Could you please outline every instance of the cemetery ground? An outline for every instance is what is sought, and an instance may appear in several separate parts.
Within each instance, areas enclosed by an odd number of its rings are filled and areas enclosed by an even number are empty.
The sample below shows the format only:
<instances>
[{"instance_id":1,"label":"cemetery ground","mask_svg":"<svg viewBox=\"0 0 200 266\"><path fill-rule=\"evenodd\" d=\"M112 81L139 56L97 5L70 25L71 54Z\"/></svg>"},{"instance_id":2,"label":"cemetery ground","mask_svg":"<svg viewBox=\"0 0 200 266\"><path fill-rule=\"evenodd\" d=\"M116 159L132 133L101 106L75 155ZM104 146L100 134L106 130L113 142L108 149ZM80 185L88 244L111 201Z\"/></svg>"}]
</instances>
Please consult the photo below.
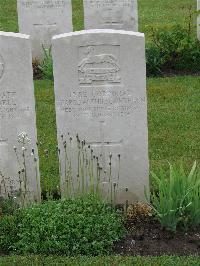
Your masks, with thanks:
<instances>
[{"instance_id":1,"label":"cemetery ground","mask_svg":"<svg viewBox=\"0 0 200 266\"><path fill-rule=\"evenodd\" d=\"M200 96L200 92L199 88L200 80L200 76L184 76L180 77L154 78L147 78L148 108L149 146L150 170L158 173L161 167L167 172L169 167L168 162L179 167L182 162L188 172L189 172L195 160L200 164L200 106L199 102ZM129 230L129 234L123 241L116 244L114 249L113 254L124 255L147 255L158 256L164 254L177 256L143 257L123 257L119 256L97 257L81 257L69 258L65 257L33 256L5 256L7 253L0 251L0 265L199 265L199 251L200 247L199 230L192 230L186 233L180 231L173 233L161 229L160 225L156 222L152 222L152 217L142 220L135 223L129 220L126 225ZM57 188L59 185L59 169L57 151L56 129L53 82L48 80L35 80L35 87L36 106L37 118L38 142L40 161L42 194L44 199L52 196L55 198L59 197ZM169 26L175 23L185 24L186 13L190 10L182 6L189 7L191 4L195 9L196 1L186 0L169 0L165 1L161 0L139 0L140 23L140 31L147 33L147 42L150 42L150 27L153 26L160 28ZM15 0L0 0L0 30L17 32L17 17L15 4ZM75 30L81 30L83 26L82 6L79 0L73 0ZM190 254L196 254L193 256L181 257Z\"/></svg>"},{"instance_id":2,"label":"cemetery ground","mask_svg":"<svg viewBox=\"0 0 200 266\"><path fill-rule=\"evenodd\" d=\"M148 79L147 85L148 99L149 142L150 167L152 171L159 172L159 168L168 169L168 162L178 166L182 163L189 171L195 159L200 163L200 137L199 133L200 129L200 107L199 103L200 93L199 87L200 81L200 77L191 77L168 78L154 78ZM136 232L132 229L135 227L131 223L126 225L134 231L129 237L117 245L115 250L118 254L141 255L176 254L183 254L198 253L200 241L197 231L189 232L187 236L183 233L179 233L176 235L160 230L160 226L156 222L152 224L152 219L145 221L136 223ZM56 146L55 125L55 114L53 106L54 101L53 88L52 82L48 81L35 81L38 124L38 132L40 141L39 146L42 181L44 191L53 191L59 184L59 178ZM138 239L137 245L131 245L131 239ZM184 251L181 247L183 242L185 243ZM55 195L58 192L54 191ZM166 245L166 238L168 242Z\"/></svg>"},{"instance_id":3,"label":"cemetery ground","mask_svg":"<svg viewBox=\"0 0 200 266\"><path fill-rule=\"evenodd\" d=\"M174 78L149 78L147 84L148 100L149 136L149 150L151 169L156 172L161 167L168 170L168 161L178 166L182 162L189 172L194 160L200 161L199 154L200 149L199 120L199 105L198 100L200 96L199 85L200 81L200 77L178 77ZM199 230L192 230L186 233L179 231L175 234L162 229L157 222L153 222L151 217L135 223L131 220L126 224L129 229L129 235L121 242L117 243L113 252L117 254L132 255L152 255L156 256L164 254L184 255L195 254L199 254ZM55 117L54 103L53 82L46 80L35 81L35 89L38 133L42 186L44 199L47 191L52 192L55 197L57 197L57 187L59 183L57 152ZM57 257L53 257L54 263L68 263L74 265L79 264L84 265L94 265L104 261L105 265L112 263L115 265L130 265L131 261L129 257L120 258L116 257L84 258L74 258L71 260L67 258ZM160 265L170 265L170 263L177 261L177 265L196 265L198 258L194 257L180 258L182 257L161 257L155 258L132 258L133 261L139 265L149 265L148 263ZM43 257L36 257L3 257L0 262L5 263L29 263L33 261L37 266L37 261L47 263L52 259Z\"/></svg>"}]
</instances>

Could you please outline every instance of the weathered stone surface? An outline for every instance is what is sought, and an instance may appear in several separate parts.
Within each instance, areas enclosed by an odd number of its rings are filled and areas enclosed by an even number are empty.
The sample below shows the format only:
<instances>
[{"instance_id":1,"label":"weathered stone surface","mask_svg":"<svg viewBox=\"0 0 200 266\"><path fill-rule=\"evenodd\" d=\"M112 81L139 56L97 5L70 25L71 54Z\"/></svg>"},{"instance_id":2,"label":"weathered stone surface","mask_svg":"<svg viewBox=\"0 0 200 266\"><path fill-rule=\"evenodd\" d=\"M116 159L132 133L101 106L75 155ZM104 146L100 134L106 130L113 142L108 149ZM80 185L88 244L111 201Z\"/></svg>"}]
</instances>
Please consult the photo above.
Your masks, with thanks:
<instances>
[{"instance_id":1,"label":"weathered stone surface","mask_svg":"<svg viewBox=\"0 0 200 266\"><path fill-rule=\"evenodd\" d=\"M109 1L105 0L83 0L84 8L84 13L85 29L114 29L121 30L138 31L138 11L137 0L113 0Z\"/></svg>"},{"instance_id":2,"label":"weathered stone surface","mask_svg":"<svg viewBox=\"0 0 200 266\"><path fill-rule=\"evenodd\" d=\"M42 59L44 54L43 47L49 49L51 45L51 39L54 35L67 32L73 31L72 20L72 11L71 0L17 0L18 12L19 31L24 34L28 34L31 35L32 45L32 50L33 58Z\"/></svg>"},{"instance_id":3,"label":"weathered stone surface","mask_svg":"<svg viewBox=\"0 0 200 266\"><path fill-rule=\"evenodd\" d=\"M197 36L200 42L200 13L197 18ZM200 11L200 0L197 0L197 10Z\"/></svg>"},{"instance_id":4,"label":"weathered stone surface","mask_svg":"<svg viewBox=\"0 0 200 266\"><path fill-rule=\"evenodd\" d=\"M31 48L29 36L21 34L0 32L0 196L5 196L9 193L15 195L19 190L21 181L21 188L26 194L25 200L40 200L40 179L38 165L38 163L33 159L38 157L37 153L36 138L37 140L36 131L35 104L34 95Z\"/></svg>"},{"instance_id":5,"label":"weathered stone surface","mask_svg":"<svg viewBox=\"0 0 200 266\"><path fill-rule=\"evenodd\" d=\"M52 41L53 45L54 72L58 138L60 153L60 161L62 178L61 182L62 194L66 183L68 172L66 168L66 150L65 141L69 136L74 136L78 133L79 136L86 141L86 146L90 146L93 150L95 154L98 154L103 176L101 180L102 185L108 184L110 179L109 172L109 154L112 153L112 174L113 186L116 182L118 201L123 203L128 199L129 201L144 200L144 187L148 188L148 140L147 117L146 82L145 49L145 43L144 34L126 31L106 30L91 30L59 35L54 37ZM75 151L77 143L72 141L70 145L70 150ZM76 179L77 173L77 164L76 162L73 171L73 178ZM120 154L120 171L119 169L119 161L118 154ZM76 161L73 155L72 162ZM118 172L120 172L120 179L118 176Z\"/></svg>"}]
</instances>

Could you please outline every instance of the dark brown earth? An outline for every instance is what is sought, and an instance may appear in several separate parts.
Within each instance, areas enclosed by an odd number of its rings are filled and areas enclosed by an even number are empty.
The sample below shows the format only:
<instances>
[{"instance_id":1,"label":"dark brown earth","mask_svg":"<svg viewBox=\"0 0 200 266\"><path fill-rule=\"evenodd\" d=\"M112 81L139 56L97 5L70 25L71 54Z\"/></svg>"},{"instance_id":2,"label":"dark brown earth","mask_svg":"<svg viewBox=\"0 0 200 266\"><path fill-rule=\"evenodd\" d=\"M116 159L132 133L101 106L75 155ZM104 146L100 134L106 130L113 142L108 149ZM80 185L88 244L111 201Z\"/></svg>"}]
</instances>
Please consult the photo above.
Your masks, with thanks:
<instances>
[{"instance_id":1,"label":"dark brown earth","mask_svg":"<svg viewBox=\"0 0 200 266\"><path fill-rule=\"evenodd\" d=\"M127 222L126 226L128 230L128 234L126 238L119 242L115 244L114 253L121 255L127 255L136 256L138 255L145 256L152 255L150 256L171 255L200 255L200 227L198 230L185 233L183 231L179 231L175 233L170 232L162 229L159 223L155 221L151 218L149 218L144 221L139 221L134 223L130 221Z\"/></svg>"}]
</instances>

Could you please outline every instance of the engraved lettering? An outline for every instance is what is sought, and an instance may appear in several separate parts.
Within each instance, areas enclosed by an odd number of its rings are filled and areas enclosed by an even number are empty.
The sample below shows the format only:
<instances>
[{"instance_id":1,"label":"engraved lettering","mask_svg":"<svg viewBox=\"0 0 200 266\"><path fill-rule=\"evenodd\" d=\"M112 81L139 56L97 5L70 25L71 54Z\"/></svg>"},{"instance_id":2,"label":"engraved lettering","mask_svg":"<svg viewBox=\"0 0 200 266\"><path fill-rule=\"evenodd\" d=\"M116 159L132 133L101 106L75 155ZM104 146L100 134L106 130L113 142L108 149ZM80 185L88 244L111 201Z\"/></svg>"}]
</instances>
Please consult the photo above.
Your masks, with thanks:
<instances>
[{"instance_id":1,"label":"engraved lettering","mask_svg":"<svg viewBox=\"0 0 200 266\"><path fill-rule=\"evenodd\" d=\"M27 112L31 109L30 108L29 106L24 106L26 107L19 108L17 104L17 93L13 91L5 91L0 93L0 119L13 119L19 117L21 113Z\"/></svg>"},{"instance_id":2,"label":"engraved lettering","mask_svg":"<svg viewBox=\"0 0 200 266\"><path fill-rule=\"evenodd\" d=\"M21 4L24 8L29 9L33 8L40 9L49 9L62 8L66 6L67 4L68 3L64 0L39 0L41 1L35 0L31 0L27 1L22 1Z\"/></svg>"},{"instance_id":3,"label":"engraved lettering","mask_svg":"<svg viewBox=\"0 0 200 266\"><path fill-rule=\"evenodd\" d=\"M115 87L108 87L104 88L92 87L87 87L82 91L81 89L77 90L72 90L68 92L65 99L60 99L58 103L59 109L69 115L71 115L75 118L86 117L98 118L103 117L125 117L133 114L135 110L139 109L145 102L145 98L137 97L133 97L132 93L128 90L126 90L119 86Z\"/></svg>"}]
</instances>

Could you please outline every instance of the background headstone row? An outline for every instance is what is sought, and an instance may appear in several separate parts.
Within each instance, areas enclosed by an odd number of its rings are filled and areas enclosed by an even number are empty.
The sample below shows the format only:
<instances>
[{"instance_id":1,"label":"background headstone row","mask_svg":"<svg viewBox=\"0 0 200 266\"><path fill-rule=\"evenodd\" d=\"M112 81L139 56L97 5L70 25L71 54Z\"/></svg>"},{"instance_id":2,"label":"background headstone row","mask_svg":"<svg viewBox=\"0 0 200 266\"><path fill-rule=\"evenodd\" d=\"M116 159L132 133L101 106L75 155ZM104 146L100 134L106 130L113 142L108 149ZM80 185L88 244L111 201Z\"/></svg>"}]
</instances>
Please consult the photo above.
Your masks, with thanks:
<instances>
[{"instance_id":1,"label":"background headstone row","mask_svg":"<svg viewBox=\"0 0 200 266\"><path fill-rule=\"evenodd\" d=\"M42 59L43 55L43 49L51 47L51 38L55 35L73 31L72 18L72 5L71 0L17 0L19 28L20 33L31 35L32 45L32 53L34 59ZM138 31L138 19L137 0L116 0L112 1L102 0L83 0L84 12L85 29L93 29L97 28L101 29L105 28L110 29L127 30Z\"/></svg>"}]
</instances>

